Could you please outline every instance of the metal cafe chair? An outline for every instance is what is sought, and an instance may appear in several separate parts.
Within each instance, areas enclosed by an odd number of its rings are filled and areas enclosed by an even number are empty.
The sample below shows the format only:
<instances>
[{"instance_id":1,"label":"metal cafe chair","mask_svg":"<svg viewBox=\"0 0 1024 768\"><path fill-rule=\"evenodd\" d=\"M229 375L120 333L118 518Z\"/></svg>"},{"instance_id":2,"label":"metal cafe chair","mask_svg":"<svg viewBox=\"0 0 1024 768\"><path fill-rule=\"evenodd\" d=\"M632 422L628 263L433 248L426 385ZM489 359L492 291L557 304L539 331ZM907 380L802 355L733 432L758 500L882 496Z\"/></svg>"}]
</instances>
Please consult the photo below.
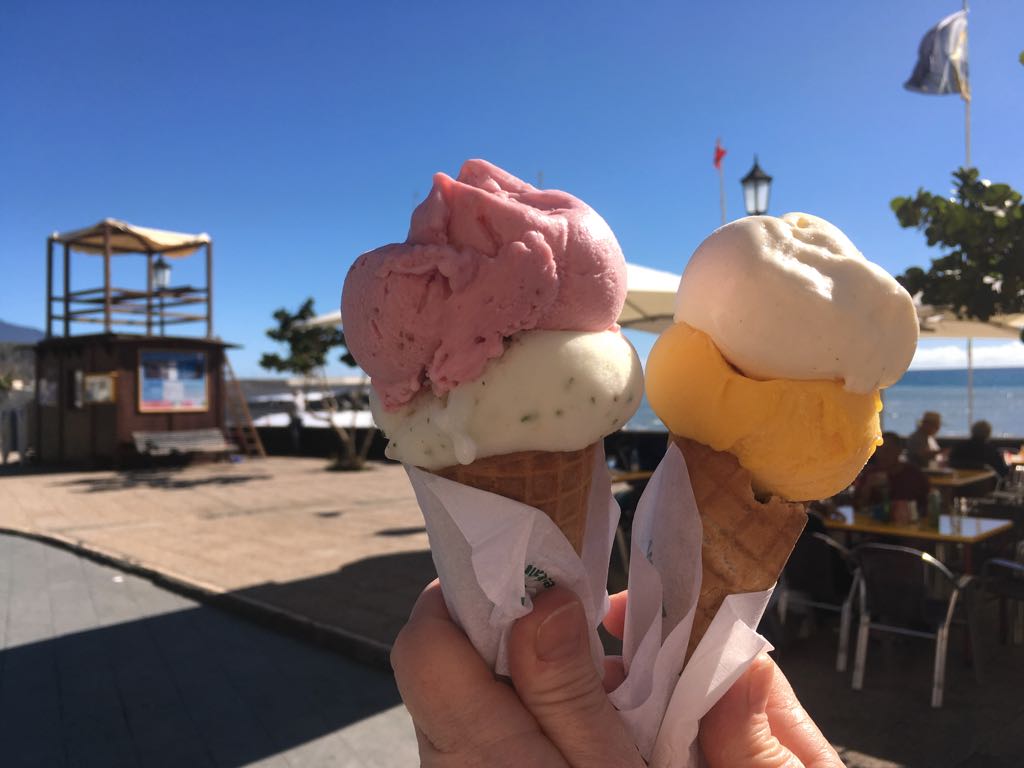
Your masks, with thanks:
<instances>
[{"instance_id":1,"label":"metal cafe chair","mask_svg":"<svg viewBox=\"0 0 1024 768\"><path fill-rule=\"evenodd\" d=\"M980 576L980 586L985 592L998 598L1000 603L1000 624L1002 640L1010 639L1015 645L1024 642L1024 539L1016 545L1016 556L1013 560L1002 558L991 558L984 563ZM1012 606L1012 625L1007 626L1007 602Z\"/></svg>"},{"instance_id":2,"label":"metal cafe chair","mask_svg":"<svg viewBox=\"0 0 1024 768\"><path fill-rule=\"evenodd\" d=\"M800 536L779 581L777 606L780 622L784 624L791 604L840 613L840 622L836 666L837 671L845 671L847 666L849 636L853 605L858 577L856 565L848 549L826 534L815 532Z\"/></svg>"},{"instance_id":3,"label":"metal cafe chair","mask_svg":"<svg viewBox=\"0 0 1024 768\"><path fill-rule=\"evenodd\" d=\"M909 547L881 544L863 544L852 552L861 569L858 585L860 615L855 653L852 689L862 690L870 631L887 632L936 640L931 706L937 708L942 706L949 629L959 600L968 603L969 595L962 595L973 579L969 576L957 577L943 564L927 553ZM972 642L977 639L971 607L965 604ZM974 661L976 675L978 660L976 652Z\"/></svg>"}]
</instances>

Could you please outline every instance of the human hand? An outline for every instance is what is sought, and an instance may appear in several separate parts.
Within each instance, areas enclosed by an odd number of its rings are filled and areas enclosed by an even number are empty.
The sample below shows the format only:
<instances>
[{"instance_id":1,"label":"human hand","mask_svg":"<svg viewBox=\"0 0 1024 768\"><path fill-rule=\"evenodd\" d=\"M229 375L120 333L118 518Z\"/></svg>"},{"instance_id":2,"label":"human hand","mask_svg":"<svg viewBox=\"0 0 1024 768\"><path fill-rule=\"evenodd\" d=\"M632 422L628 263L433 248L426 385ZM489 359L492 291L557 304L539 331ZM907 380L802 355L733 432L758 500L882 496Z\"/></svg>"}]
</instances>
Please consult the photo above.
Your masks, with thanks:
<instances>
[{"instance_id":1,"label":"human hand","mask_svg":"<svg viewBox=\"0 0 1024 768\"><path fill-rule=\"evenodd\" d=\"M459 628L451 620L436 580L420 595L409 621L397 638L390 658L402 697L414 721L422 765L431 768L456 768L464 766L520 767L525 765L583 768L641 768L644 764L616 710L611 706L591 656L587 639L589 631L581 603L570 591L556 587L537 595L532 613L516 621L509 639L508 653L513 688L496 678ZM621 664L611 663L605 677L609 687L622 680ZM611 614L613 620L624 611L624 592L620 610Z\"/></svg>"},{"instance_id":2,"label":"human hand","mask_svg":"<svg viewBox=\"0 0 1024 768\"><path fill-rule=\"evenodd\" d=\"M509 659L515 691L496 679L449 616L436 581L422 593L392 652L392 663L403 699L413 718L423 766L453 768L464 766L518 766L523 759L541 766L589 766L593 768L639 768L644 765L620 719L604 694L621 684L623 673L620 659L606 659L603 684L598 678L585 641L587 629L582 608L574 595L558 587L536 596L533 613L517 621L509 640ZM784 676L769 657L762 654L701 721L700 744L710 768L842 768L842 762L799 703ZM611 608L603 623L612 634L622 637L625 619L627 592L611 596ZM556 635L569 640L563 647L564 655L537 649L546 642L551 649Z\"/></svg>"},{"instance_id":3,"label":"human hand","mask_svg":"<svg viewBox=\"0 0 1024 768\"><path fill-rule=\"evenodd\" d=\"M709 768L841 768L843 764L835 751L803 708L782 672L767 654L760 654L749 668L700 721L699 743Z\"/></svg>"}]
</instances>

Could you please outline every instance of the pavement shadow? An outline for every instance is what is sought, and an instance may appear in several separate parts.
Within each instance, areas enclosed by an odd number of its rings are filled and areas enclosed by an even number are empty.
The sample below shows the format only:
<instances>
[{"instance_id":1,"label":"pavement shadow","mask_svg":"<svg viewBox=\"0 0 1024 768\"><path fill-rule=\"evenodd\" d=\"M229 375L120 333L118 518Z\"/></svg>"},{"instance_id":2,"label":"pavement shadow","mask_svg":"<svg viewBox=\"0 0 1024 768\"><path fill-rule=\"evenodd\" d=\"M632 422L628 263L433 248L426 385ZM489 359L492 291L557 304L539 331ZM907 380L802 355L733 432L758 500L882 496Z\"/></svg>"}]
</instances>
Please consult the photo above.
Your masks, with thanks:
<instances>
[{"instance_id":1,"label":"pavement shadow","mask_svg":"<svg viewBox=\"0 0 1024 768\"><path fill-rule=\"evenodd\" d=\"M235 595L283 609L318 623L336 627L358 628L358 634L390 646L407 619L416 600L423 588L437 576L429 551L423 550L371 557L347 565L336 571L284 583L270 582L235 591Z\"/></svg>"},{"instance_id":2,"label":"pavement shadow","mask_svg":"<svg viewBox=\"0 0 1024 768\"><path fill-rule=\"evenodd\" d=\"M60 485L79 488L85 493L127 490L135 488L147 488L171 490L186 490L202 486L214 485L223 486L240 484L254 480L271 479L272 475L264 473L236 474L218 474L214 475L179 477L174 470L134 470L118 473L114 475L105 474L92 477L78 478L60 483Z\"/></svg>"},{"instance_id":3,"label":"pavement shadow","mask_svg":"<svg viewBox=\"0 0 1024 768\"><path fill-rule=\"evenodd\" d=\"M0 740L3 766L62 766L71 758L73 765L100 768L135 765L240 768L304 744L304 751L326 750L328 754L306 754L313 766L353 757L343 741L327 739L309 744L350 724L397 705L401 700L390 676L278 633L256 630L251 624L211 607L199 606L55 637L0 650Z\"/></svg>"},{"instance_id":4,"label":"pavement shadow","mask_svg":"<svg viewBox=\"0 0 1024 768\"><path fill-rule=\"evenodd\" d=\"M378 530L374 535L384 537L402 537L411 535L415 535L426 532L425 526L413 526L409 527L402 527Z\"/></svg>"}]
</instances>

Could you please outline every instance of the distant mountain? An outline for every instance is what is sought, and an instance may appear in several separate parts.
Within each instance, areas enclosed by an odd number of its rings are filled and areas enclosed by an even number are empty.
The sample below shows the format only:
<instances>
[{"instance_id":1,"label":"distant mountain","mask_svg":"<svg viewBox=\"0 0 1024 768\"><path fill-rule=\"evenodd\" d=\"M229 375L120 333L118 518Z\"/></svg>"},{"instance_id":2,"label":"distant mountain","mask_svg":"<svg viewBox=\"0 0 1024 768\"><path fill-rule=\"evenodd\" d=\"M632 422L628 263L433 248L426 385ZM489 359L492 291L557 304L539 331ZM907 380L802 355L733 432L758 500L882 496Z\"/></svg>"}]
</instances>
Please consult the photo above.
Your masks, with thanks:
<instances>
[{"instance_id":1,"label":"distant mountain","mask_svg":"<svg viewBox=\"0 0 1024 768\"><path fill-rule=\"evenodd\" d=\"M43 338L45 334L40 330L25 326L21 326L5 322L0 319L0 343L33 343Z\"/></svg>"}]
</instances>

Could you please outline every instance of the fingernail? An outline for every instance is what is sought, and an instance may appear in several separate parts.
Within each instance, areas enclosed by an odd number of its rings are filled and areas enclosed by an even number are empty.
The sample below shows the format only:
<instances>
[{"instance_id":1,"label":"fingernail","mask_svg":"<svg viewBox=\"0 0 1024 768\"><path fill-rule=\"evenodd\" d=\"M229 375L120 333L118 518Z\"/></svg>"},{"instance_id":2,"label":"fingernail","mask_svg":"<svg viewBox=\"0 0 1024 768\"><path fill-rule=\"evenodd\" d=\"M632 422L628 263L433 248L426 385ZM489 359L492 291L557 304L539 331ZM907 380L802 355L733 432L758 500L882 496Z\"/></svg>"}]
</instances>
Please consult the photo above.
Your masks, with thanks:
<instances>
[{"instance_id":1,"label":"fingernail","mask_svg":"<svg viewBox=\"0 0 1024 768\"><path fill-rule=\"evenodd\" d=\"M750 673L747 677L747 698L748 710L751 715L761 715L766 711L768 698L770 694L774 673L773 665L767 657L759 657L753 662Z\"/></svg>"},{"instance_id":2,"label":"fingernail","mask_svg":"<svg viewBox=\"0 0 1024 768\"><path fill-rule=\"evenodd\" d=\"M538 628L535 640L535 651L538 658L543 661L555 661L565 659L575 654L579 648L583 625L581 607L579 603L574 600L559 608L545 619Z\"/></svg>"}]
</instances>

